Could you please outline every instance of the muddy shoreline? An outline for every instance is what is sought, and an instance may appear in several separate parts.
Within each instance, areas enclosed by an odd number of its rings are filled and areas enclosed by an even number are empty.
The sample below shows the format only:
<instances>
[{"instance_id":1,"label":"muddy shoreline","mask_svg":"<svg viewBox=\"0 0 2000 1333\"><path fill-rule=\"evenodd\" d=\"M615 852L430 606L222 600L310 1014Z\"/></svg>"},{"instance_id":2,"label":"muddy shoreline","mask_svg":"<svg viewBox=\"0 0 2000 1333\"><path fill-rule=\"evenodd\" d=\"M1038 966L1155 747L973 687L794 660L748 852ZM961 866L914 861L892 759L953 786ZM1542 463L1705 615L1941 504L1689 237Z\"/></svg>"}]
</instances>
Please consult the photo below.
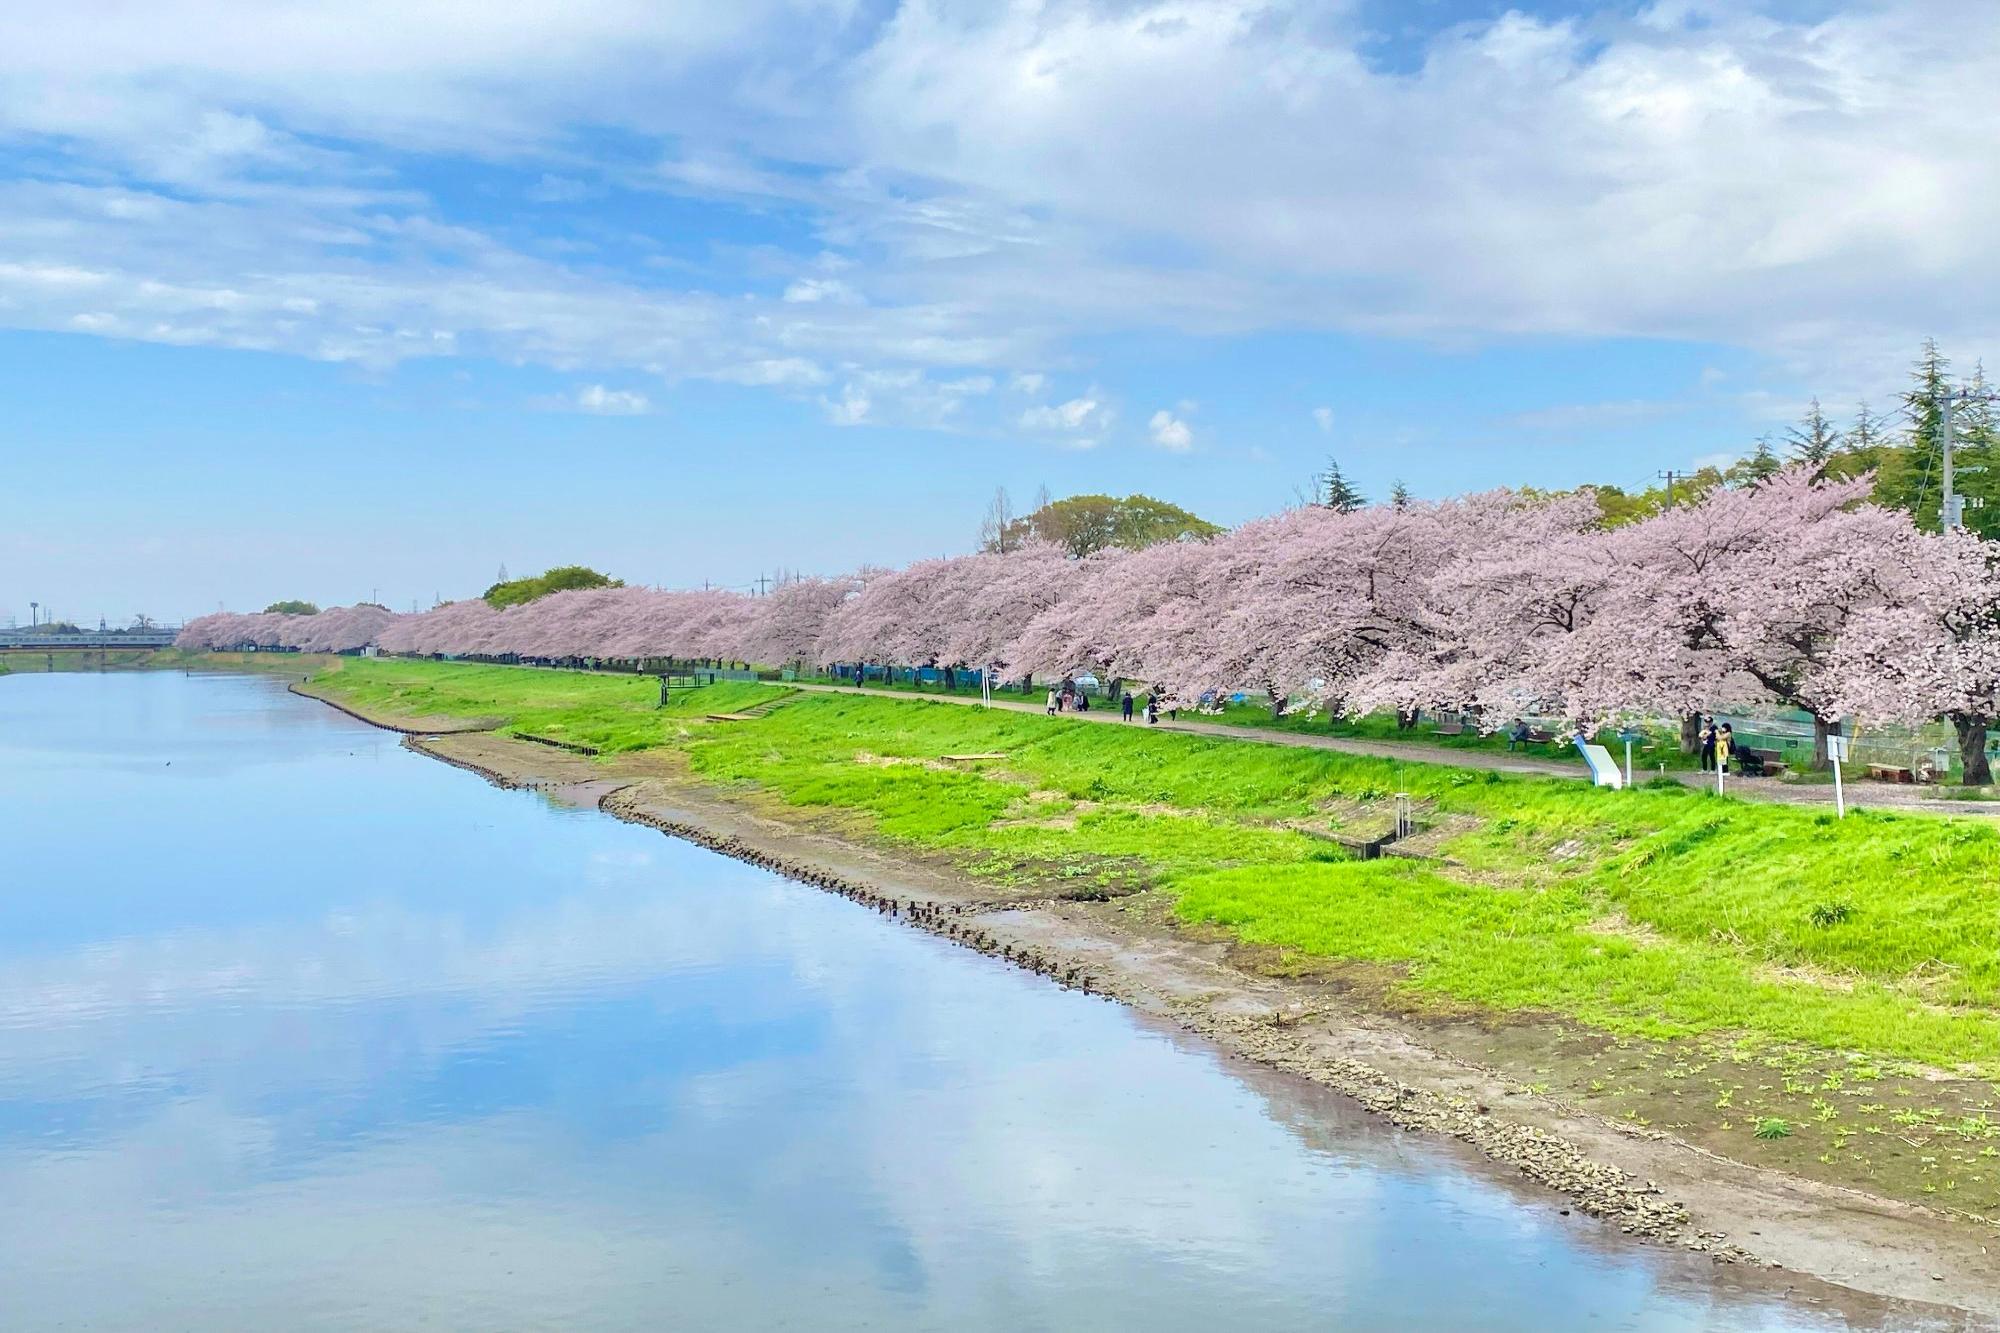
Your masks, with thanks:
<instances>
[{"instance_id":1,"label":"muddy shoreline","mask_svg":"<svg viewBox=\"0 0 2000 1333\"><path fill-rule=\"evenodd\" d=\"M1611 1121L1429 1045L1421 1030L1307 983L1253 974L1230 964L1226 945L1141 919L1126 902L1082 902L1034 896L1000 899L942 868L810 828L734 793L717 792L647 755L596 760L479 731L441 733L373 717L291 686L362 721L403 733L405 746L508 788L530 788L646 826L849 899L887 918L1176 1025L1237 1057L1334 1089L1402 1128L1456 1140L1491 1162L1496 1173L1633 1237L1706 1255L1760 1287L1890 1328L1918 1320L1944 1326L2000 1327L2000 1287L1988 1253L2000 1254L2000 1231L1951 1214L1733 1161L1664 1134Z\"/></svg>"}]
</instances>

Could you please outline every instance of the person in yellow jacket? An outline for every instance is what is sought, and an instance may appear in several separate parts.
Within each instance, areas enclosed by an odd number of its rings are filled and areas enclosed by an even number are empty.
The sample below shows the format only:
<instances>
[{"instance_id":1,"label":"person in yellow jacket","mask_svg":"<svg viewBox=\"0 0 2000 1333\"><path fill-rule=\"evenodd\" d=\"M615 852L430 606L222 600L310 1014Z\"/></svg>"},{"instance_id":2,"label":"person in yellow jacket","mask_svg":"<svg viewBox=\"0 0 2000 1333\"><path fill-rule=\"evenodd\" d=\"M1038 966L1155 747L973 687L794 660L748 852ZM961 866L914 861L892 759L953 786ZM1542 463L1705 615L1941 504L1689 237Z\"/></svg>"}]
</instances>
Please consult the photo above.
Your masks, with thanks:
<instances>
[{"instance_id":1,"label":"person in yellow jacket","mask_svg":"<svg viewBox=\"0 0 2000 1333\"><path fill-rule=\"evenodd\" d=\"M1731 724L1724 722L1717 729L1715 743L1717 772L1727 772L1733 744L1733 732Z\"/></svg>"}]
</instances>

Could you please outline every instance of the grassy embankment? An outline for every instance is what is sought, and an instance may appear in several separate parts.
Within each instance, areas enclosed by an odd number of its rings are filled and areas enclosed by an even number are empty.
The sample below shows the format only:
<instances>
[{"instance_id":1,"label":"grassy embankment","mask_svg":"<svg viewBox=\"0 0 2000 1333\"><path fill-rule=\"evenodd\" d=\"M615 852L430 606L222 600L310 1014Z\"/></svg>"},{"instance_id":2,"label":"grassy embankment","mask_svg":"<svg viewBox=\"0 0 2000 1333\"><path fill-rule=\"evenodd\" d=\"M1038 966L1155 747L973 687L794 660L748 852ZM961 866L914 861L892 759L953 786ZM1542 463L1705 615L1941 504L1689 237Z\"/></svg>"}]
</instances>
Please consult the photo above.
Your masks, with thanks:
<instances>
[{"instance_id":1,"label":"grassy embankment","mask_svg":"<svg viewBox=\"0 0 2000 1333\"><path fill-rule=\"evenodd\" d=\"M476 717L618 753L658 747L678 753L694 775L860 834L949 859L983 881L1090 899L1139 893L1190 929L1223 929L1275 969L1330 974L1445 1028L1483 1014L1491 1050L1548 1076L1540 1081L1640 1123L1659 1123L1739 1153L1909 1193L1943 1191L1965 1207L2000 1208L2000 1121L1989 1117L2000 1057L2000 914L1993 910L2000 832L1991 822L1859 813L1842 822L1811 808L1737 802L1672 784L1622 793L1431 765L857 696L804 695L758 721L711 725L700 719L775 696L777 686L718 686L682 695L663 717L651 680L497 667L349 661L328 682L343 701L383 715ZM1313 832L1380 833L1398 789L1418 798L1427 859L1358 861ZM941 757L987 752L1006 757L966 767Z\"/></svg>"},{"instance_id":2,"label":"grassy embankment","mask_svg":"<svg viewBox=\"0 0 2000 1333\"><path fill-rule=\"evenodd\" d=\"M0 653L0 675L12 673L25 674L56 672L66 673L145 669L154 664L155 650L146 648L105 650L73 649L9 650Z\"/></svg>"}]
</instances>

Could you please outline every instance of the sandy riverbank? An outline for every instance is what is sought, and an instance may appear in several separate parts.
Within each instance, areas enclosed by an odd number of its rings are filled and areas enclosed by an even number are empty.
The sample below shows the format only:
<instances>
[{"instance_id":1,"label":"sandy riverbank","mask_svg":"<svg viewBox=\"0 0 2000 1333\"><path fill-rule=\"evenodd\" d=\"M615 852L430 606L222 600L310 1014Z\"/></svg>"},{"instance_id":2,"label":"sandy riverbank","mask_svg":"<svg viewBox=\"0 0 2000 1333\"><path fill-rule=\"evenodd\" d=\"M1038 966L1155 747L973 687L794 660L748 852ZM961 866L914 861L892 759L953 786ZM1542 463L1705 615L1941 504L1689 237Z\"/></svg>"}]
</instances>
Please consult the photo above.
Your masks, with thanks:
<instances>
[{"instance_id":1,"label":"sandy riverbank","mask_svg":"<svg viewBox=\"0 0 2000 1333\"><path fill-rule=\"evenodd\" d=\"M1146 896L1093 903L1030 896L1001 900L940 866L847 839L753 793L719 792L685 776L671 754L656 751L599 761L490 734L464 733L410 736L411 747L507 786L536 788L697 843L848 897L894 920L1118 1002L1202 1036L1233 1055L1335 1088L1403 1127L1463 1142L1529 1190L1547 1190L1626 1234L1705 1253L1762 1285L1782 1276L1798 1297L1895 1328L1919 1312L1879 1304L1880 1299L1964 1312L1968 1320L2000 1318L2000 1290L1987 1257L2000 1232L1968 1218L1740 1163L1658 1131L1618 1123L1535 1089L1466 1054L1466 1043L1433 1023L1400 1020L1323 978L1274 976L1248 965L1242 947L1180 927ZM375 718L344 708L362 720L408 732L424 730L419 719Z\"/></svg>"}]
</instances>

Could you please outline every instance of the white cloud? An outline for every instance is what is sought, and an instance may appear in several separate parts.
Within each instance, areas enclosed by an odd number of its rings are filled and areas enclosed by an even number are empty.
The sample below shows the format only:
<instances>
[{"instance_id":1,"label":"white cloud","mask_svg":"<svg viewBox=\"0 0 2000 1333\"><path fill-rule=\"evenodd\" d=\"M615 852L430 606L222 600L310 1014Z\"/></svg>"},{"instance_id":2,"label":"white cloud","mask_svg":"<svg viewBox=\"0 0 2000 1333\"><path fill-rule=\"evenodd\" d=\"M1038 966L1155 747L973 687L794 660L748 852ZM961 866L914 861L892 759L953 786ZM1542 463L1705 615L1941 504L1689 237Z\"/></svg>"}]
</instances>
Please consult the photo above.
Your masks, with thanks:
<instances>
[{"instance_id":1,"label":"white cloud","mask_svg":"<svg viewBox=\"0 0 2000 1333\"><path fill-rule=\"evenodd\" d=\"M1046 376L1039 373L1016 373L1009 382L1009 388L1012 392L1029 395L1041 394L1047 383Z\"/></svg>"},{"instance_id":2,"label":"white cloud","mask_svg":"<svg viewBox=\"0 0 2000 1333\"><path fill-rule=\"evenodd\" d=\"M1503 424L1522 429L1544 431L1600 431L1608 428L1655 420L1688 411L1687 404L1662 400L1629 399L1590 403L1561 404L1515 413L1503 419Z\"/></svg>"},{"instance_id":3,"label":"white cloud","mask_svg":"<svg viewBox=\"0 0 2000 1333\"><path fill-rule=\"evenodd\" d=\"M1312 409L1312 416L1319 430L1323 433L1331 433L1334 419L1333 410L1325 405Z\"/></svg>"},{"instance_id":4,"label":"white cloud","mask_svg":"<svg viewBox=\"0 0 2000 1333\"><path fill-rule=\"evenodd\" d=\"M1032 407L1020 414L1019 423L1023 429L1053 432L1077 432L1103 429L1109 422L1111 414L1109 408L1095 397L1080 397L1060 404Z\"/></svg>"},{"instance_id":5,"label":"white cloud","mask_svg":"<svg viewBox=\"0 0 2000 1333\"><path fill-rule=\"evenodd\" d=\"M647 395L632 391L611 389L601 384L590 384L577 391L574 401L577 410L594 415L628 416L649 414L653 407Z\"/></svg>"},{"instance_id":6,"label":"white cloud","mask_svg":"<svg viewBox=\"0 0 2000 1333\"><path fill-rule=\"evenodd\" d=\"M721 381L751 386L774 386L787 387L816 386L826 383L829 377L826 371L813 361L802 358L788 357L762 359L717 370L710 377Z\"/></svg>"},{"instance_id":7,"label":"white cloud","mask_svg":"<svg viewBox=\"0 0 2000 1333\"><path fill-rule=\"evenodd\" d=\"M2000 268L2000 169L1985 92L2000 78L2000 8L1932 0L1797 12L1696 1L1546 20L1519 12L1412 33L1413 58L1385 68L1353 7L1293 0L951 5L910 0L879 24L814 0L660 7L623 0L518 0L463 24L456 7L359 0L334 8L220 0L74 0L61 6L0 6L0 141L28 145L36 174L0 188L0 324L389 364L416 356L481 355L567 368L732 378L795 393L827 377L754 380L735 368L789 362L971 378L1015 365L1061 365L1071 341L1127 328L1221 334L1310 328L1456 339L1533 335L1651 337L1756 346L1834 386L1900 361L1921 334L1976 348L2000 333L1987 274ZM422 193L402 163L445 153L527 173L529 195L563 203L578 190L670 191L787 220L775 240L686 263L740 271L697 274L679 289L535 258L592 237L489 235ZM729 300L714 294L776 281L788 299ZM90 291L32 275L82 270ZM1040 397L1042 376L1015 375L1015 391Z\"/></svg>"},{"instance_id":8,"label":"white cloud","mask_svg":"<svg viewBox=\"0 0 2000 1333\"><path fill-rule=\"evenodd\" d=\"M1149 431L1154 444L1174 452L1186 452L1191 448L1193 439L1191 429L1185 421L1164 409L1155 412L1149 422Z\"/></svg>"},{"instance_id":9,"label":"white cloud","mask_svg":"<svg viewBox=\"0 0 2000 1333\"><path fill-rule=\"evenodd\" d=\"M788 285L783 294L783 300L790 303L805 304L820 302L854 303L860 300L856 292L846 283L836 279L802 278Z\"/></svg>"},{"instance_id":10,"label":"white cloud","mask_svg":"<svg viewBox=\"0 0 2000 1333\"><path fill-rule=\"evenodd\" d=\"M831 423L842 426L854 426L863 424L869 421L873 404L870 395L857 384L849 383L843 387L839 400L821 399L822 408Z\"/></svg>"},{"instance_id":11,"label":"white cloud","mask_svg":"<svg viewBox=\"0 0 2000 1333\"><path fill-rule=\"evenodd\" d=\"M573 203L589 197L592 192L589 186L580 181L545 172L536 184L528 189L527 196L533 202L546 204Z\"/></svg>"}]
</instances>

